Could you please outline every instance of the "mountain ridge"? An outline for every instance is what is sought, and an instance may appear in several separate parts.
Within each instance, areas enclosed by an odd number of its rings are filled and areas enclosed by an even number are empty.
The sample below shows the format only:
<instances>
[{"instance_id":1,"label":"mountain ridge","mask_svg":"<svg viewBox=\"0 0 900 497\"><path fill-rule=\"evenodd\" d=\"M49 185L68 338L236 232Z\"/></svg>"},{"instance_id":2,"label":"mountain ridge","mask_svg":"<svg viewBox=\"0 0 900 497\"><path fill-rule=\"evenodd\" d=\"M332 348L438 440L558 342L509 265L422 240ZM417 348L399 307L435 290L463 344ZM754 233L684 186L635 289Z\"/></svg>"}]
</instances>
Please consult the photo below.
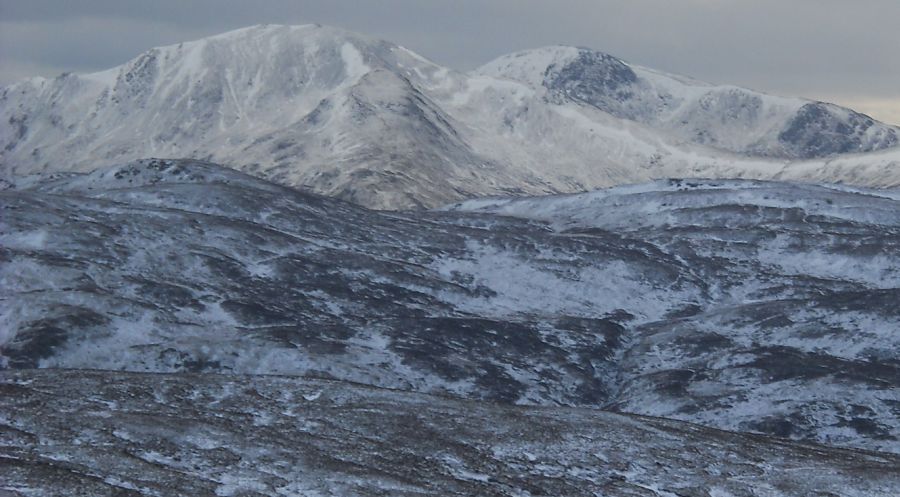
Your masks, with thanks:
<instances>
[{"instance_id":1,"label":"mountain ridge","mask_svg":"<svg viewBox=\"0 0 900 497\"><path fill-rule=\"evenodd\" d=\"M729 86L715 86L642 68L601 52L570 47L538 49L505 56L467 74L442 67L398 45L335 28L316 26L258 25L195 41L152 49L120 67L83 76L66 74L54 79L31 79L4 88L0 94L0 174L7 177L62 170L84 171L96 166L153 156L213 160L289 186L302 187L376 208L434 207L471 197L490 195L565 193L668 177L736 177L838 182L880 187L900 185L900 149L895 144L897 129L832 105L763 94ZM526 59L536 67L529 75L518 69L497 70L505 61ZM878 153L846 154L879 149Z\"/></svg>"}]
</instances>

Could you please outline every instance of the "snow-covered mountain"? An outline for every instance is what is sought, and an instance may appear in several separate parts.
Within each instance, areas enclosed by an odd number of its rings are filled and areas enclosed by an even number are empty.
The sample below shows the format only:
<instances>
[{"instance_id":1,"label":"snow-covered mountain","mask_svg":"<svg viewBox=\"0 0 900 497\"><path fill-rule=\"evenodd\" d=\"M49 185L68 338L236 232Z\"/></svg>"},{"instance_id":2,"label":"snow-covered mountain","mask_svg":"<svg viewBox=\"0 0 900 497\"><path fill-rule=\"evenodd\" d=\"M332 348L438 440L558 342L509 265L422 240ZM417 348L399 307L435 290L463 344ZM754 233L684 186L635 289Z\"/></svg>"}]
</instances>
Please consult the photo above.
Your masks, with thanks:
<instances>
[{"instance_id":1,"label":"snow-covered mountain","mask_svg":"<svg viewBox=\"0 0 900 497\"><path fill-rule=\"evenodd\" d=\"M635 66L600 52L570 47L550 47L505 56L467 74L439 66L397 45L326 26L264 26L246 28L193 42L152 49L120 67L89 75L66 74L54 79L32 78L0 90L0 170L7 179L37 172L85 171L100 165L153 156L184 157L213 160L285 185L300 186L377 208L432 207L473 196L570 192L666 177L733 177L843 182L877 187L900 185L899 129L829 104L766 95L734 87L716 86Z\"/></svg>"},{"instance_id":2,"label":"snow-covered mountain","mask_svg":"<svg viewBox=\"0 0 900 497\"><path fill-rule=\"evenodd\" d=\"M900 310L900 193L754 181L665 181L578 195L471 201L444 212L380 212L297 191L207 163L153 160L23 181L0 195L0 360L9 368L68 368L180 373L278 374L323 377L388 388L516 404L580 406L674 418L731 430L748 431L849 447L900 452Z\"/></svg>"},{"instance_id":3,"label":"snow-covered mountain","mask_svg":"<svg viewBox=\"0 0 900 497\"><path fill-rule=\"evenodd\" d=\"M546 100L561 105L575 103L594 108L621 119L642 123L682 140L745 155L808 159L824 157L836 154L869 152L898 146L898 129L878 123L871 118L831 104L771 96L734 86L717 86L629 64L610 55L584 48L550 47L503 56L479 69L478 74L518 81L541 93Z\"/></svg>"}]
</instances>

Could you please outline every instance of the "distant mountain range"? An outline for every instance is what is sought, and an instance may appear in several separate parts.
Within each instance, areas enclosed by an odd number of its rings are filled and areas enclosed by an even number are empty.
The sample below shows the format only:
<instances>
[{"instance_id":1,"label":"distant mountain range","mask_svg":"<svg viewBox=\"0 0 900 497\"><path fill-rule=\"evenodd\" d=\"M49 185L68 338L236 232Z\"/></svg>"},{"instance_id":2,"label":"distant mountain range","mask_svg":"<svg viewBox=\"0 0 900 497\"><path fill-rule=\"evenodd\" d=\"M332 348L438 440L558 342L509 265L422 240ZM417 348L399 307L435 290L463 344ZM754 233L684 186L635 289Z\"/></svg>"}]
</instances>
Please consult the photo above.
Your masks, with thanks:
<instances>
[{"instance_id":1,"label":"distant mountain range","mask_svg":"<svg viewBox=\"0 0 900 497\"><path fill-rule=\"evenodd\" d=\"M434 207L471 197L487 195L565 193L668 177L723 177L835 182L877 187L900 185L900 129L832 104L767 95L732 86L717 86L637 66L600 52L576 47L549 47L507 55L467 74L440 66L398 45L329 27L264 25L246 28L192 42L152 49L122 66L95 74L65 74L53 79L34 78L2 88L0 98L0 174L8 180L34 173L87 170L102 165L155 156L212 160L284 185L299 187L376 208Z\"/></svg>"}]
</instances>

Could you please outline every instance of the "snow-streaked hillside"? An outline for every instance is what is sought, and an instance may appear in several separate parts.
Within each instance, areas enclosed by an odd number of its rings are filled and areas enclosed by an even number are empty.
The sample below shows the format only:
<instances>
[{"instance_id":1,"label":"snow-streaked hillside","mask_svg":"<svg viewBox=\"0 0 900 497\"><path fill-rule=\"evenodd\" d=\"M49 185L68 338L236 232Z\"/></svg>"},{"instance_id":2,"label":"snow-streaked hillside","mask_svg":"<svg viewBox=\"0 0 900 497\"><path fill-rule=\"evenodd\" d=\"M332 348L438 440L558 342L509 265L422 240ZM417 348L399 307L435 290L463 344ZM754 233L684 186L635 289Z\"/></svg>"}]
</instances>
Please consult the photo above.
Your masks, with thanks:
<instances>
[{"instance_id":1,"label":"snow-streaked hillside","mask_svg":"<svg viewBox=\"0 0 900 497\"><path fill-rule=\"evenodd\" d=\"M681 419L727 429L764 433L843 446L900 452L900 336L895 332L900 323L900 193L796 184L743 181L671 181L569 196L468 202L449 212L378 212L299 192L208 163L152 160L22 182L0 195L0 359L8 368L59 367L161 372L269 373L333 378L383 387L507 403L598 407Z\"/></svg>"},{"instance_id":2,"label":"snow-streaked hillside","mask_svg":"<svg viewBox=\"0 0 900 497\"><path fill-rule=\"evenodd\" d=\"M531 496L612 497L839 496L846 497L893 497L900 486L900 456L793 443L768 437L730 433L675 421L571 408L543 408L508 406L372 388L346 382L281 377L207 374L140 374L106 371L68 371L0 371L0 469L0 493L38 497L65 496L322 496L445 496L514 497Z\"/></svg>"},{"instance_id":3,"label":"snow-streaked hillside","mask_svg":"<svg viewBox=\"0 0 900 497\"><path fill-rule=\"evenodd\" d=\"M765 95L739 88L715 86L638 67L602 53L568 47L550 47L506 56L468 74L441 67L397 45L326 26L264 26L246 28L193 42L152 49L120 67L88 75L66 74L54 79L33 78L0 90L0 174L7 179L33 173L67 170L84 171L100 165L151 156L183 157L214 160L284 185L300 186L377 208L433 207L472 196L572 192L657 178L695 176L824 181L882 187L900 184L900 154L897 150L897 129L832 105ZM873 157L866 152L887 150Z\"/></svg>"},{"instance_id":4,"label":"snow-streaked hillside","mask_svg":"<svg viewBox=\"0 0 900 497\"><path fill-rule=\"evenodd\" d=\"M675 318L639 324L633 329L635 344L622 358L622 377L614 408L650 415L697 421L735 430L766 430L786 437L806 432L810 420L828 418L830 428L818 431L822 441L837 441L849 430L868 431L887 441L896 436L861 420L847 421L841 413L868 412L872 404L862 399L872 394L881 399L895 398L887 385L900 379L900 335L900 317L895 304L900 301L900 190L860 190L844 187L744 181L672 180L566 196L539 198L473 200L448 208L460 212L481 212L548 222L554 231L580 237L609 232L646 241L685 264L690 274L705 282L714 305L700 305ZM868 393L842 390L862 374L887 380ZM894 426L900 425L900 414L892 400L876 409Z\"/></svg>"}]
</instances>

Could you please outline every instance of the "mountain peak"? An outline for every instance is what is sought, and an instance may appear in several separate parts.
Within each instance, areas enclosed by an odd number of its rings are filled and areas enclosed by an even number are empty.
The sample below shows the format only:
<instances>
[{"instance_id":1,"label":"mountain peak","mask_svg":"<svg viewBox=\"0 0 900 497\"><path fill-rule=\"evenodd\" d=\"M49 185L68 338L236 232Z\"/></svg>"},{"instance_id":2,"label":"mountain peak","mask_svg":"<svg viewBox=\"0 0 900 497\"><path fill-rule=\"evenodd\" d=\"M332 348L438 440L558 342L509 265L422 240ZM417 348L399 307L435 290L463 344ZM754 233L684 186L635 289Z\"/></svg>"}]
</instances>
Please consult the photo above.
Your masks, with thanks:
<instances>
[{"instance_id":1,"label":"mountain peak","mask_svg":"<svg viewBox=\"0 0 900 497\"><path fill-rule=\"evenodd\" d=\"M474 73L485 76L496 77L510 79L534 86L540 86L545 71L551 65L574 59L578 54L580 49L572 46L554 45L519 51L501 56L475 69Z\"/></svg>"},{"instance_id":2,"label":"mountain peak","mask_svg":"<svg viewBox=\"0 0 900 497\"><path fill-rule=\"evenodd\" d=\"M123 72L135 70L144 72L125 75L127 85L135 84L134 77L148 76L163 65L177 67L179 74L199 74L216 70L211 67L239 63L255 67L262 63L281 64L287 69L307 63L315 58L345 58L358 67L360 59L381 65L391 52L400 52L403 57L423 61L427 59L391 43L337 27L314 24L293 25L271 24L257 24L197 39L150 48L131 60L119 66L91 73L77 74L66 72L55 78L28 78L8 86L8 88L22 86L39 87L55 80L70 79L78 84L96 85L114 87Z\"/></svg>"},{"instance_id":3,"label":"mountain peak","mask_svg":"<svg viewBox=\"0 0 900 497\"><path fill-rule=\"evenodd\" d=\"M298 25L272 24L257 24L228 31L193 40L158 48L172 47L186 44L216 41L242 41L248 38L263 36L269 37L273 36L280 37L309 37L314 36L322 38L332 37L330 38L354 39L360 41L366 40L374 43L378 41L364 35L337 27L311 23Z\"/></svg>"},{"instance_id":4,"label":"mountain peak","mask_svg":"<svg viewBox=\"0 0 900 497\"><path fill-rule=\"evenodd\" d=\"M0 90L0 176L15 176L48 171L81 170L148 157L175 157L216 161L291 186L303 186L379 208L435 206L475 194L569 192L675 175L771 178L787 175L785 160L819 160L816 164L798 164L796 177L885 187L900 182L893 159L873 158L877 173L863 174L844 168L827 168L822 158L894 148L900 143L900 130L840 108L799 99L775 97L731 86L702 83L629 64L612 55L586 48L560 45L527 50L500 57L467 75L442 67L398 45L330 26L259 24L188 42L151 49L117 68L81 76L69 74L53 79L28 81ZM379 199L363 193L381 191Z\"/></svg>"}]
</instances>

